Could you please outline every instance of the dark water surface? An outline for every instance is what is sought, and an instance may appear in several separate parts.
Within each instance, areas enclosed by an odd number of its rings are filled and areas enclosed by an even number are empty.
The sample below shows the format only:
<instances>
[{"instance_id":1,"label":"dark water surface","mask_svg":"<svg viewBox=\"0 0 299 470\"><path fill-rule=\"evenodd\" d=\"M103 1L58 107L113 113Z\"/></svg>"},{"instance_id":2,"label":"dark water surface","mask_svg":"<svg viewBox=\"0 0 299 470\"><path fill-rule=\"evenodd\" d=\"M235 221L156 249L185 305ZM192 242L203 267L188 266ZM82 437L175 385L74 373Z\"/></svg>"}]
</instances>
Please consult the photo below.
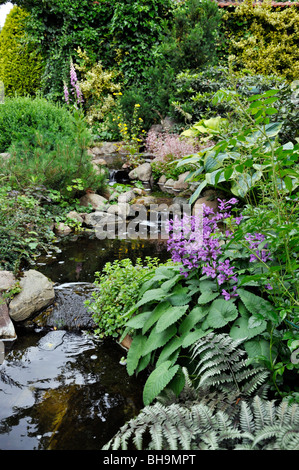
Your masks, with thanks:
<instances>
[{"instance_id":1,"label":"dark water surface","mask_svg":"<svg viewBox=\"0 0 299 470\"><path fill-rule=\"evenodd\" d=\"M41 347L41 340L49 332L44 329L17 329L17 340L11 345L7 344L4 362L0 366L0 450L42 450L46 449L75 450L99 450L117 431L128 420L135 416L142 407L142 392L145 376L128 377L125 366L121 365L121 359L126 353L118 344L109 340L100 341L85 332L66 331L61 343L47 350ZM168 258L164 242L150 242L142 240L127 241L107 240L102 241L83 237L77 240L65 242L59 245L61 252L39 259L36 268L57 283L94 282L94 271L100 271L106 262L126 258L133 259L158 256L163 261Z\"/></svg>"}]
</instances>

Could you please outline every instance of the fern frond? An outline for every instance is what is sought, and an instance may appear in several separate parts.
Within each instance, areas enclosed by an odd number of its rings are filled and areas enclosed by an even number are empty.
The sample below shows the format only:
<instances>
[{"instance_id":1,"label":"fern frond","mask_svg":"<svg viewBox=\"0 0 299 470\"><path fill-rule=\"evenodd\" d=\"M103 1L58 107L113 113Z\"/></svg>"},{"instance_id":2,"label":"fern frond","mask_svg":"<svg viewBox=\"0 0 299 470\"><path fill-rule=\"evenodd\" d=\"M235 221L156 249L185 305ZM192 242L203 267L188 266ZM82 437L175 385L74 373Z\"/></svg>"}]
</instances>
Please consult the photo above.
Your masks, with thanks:
<instances>
[{"instance_id":1,"label":"fern frond","mask_svg":"<svg viewBox=\"0 0 299 470\"><path fill-rule=\"evenodd\" d=\"M241 340L234 340L227 334L217 334L212 333L200 339L193 345L191 359L196 362L195 371L197 375L197 390L203 387L214 387L223 391L230 391L235 390L236 393L248 396L264 384L269 374L264 368L260 367L254 368L246 364L246 352L240 348Z\"/></svg>"}]
</instances>

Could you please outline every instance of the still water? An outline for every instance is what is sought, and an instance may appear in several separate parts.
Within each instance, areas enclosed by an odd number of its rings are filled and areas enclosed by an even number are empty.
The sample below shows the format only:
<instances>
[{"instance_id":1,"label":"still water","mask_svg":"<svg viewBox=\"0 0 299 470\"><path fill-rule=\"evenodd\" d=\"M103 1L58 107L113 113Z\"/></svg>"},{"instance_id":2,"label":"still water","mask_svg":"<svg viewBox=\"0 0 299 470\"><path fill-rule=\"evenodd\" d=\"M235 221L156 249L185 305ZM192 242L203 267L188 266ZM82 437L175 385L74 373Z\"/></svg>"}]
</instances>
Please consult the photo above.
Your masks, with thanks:
<instances>
[{"instance_id":1,"label":"still water","mask_svg":"<svg viewBox=\"0 0 299 470\"><path fill-rule=\"evenodd\" d=\"M0 366L0 450L99 450L117 431L125 422L135 416L142 407L142 391L146 376L129 377L121 360L126 352L116 343L109 340L97 340L87 332L66 330L62 341L48 349L43 348L43 339L49 330L36 327L16 330L18 338L12 345L6 345L4 362ZM36 268L58 284L84 282L94 282L94 271L101 271L105 263L117 259L129 258L135 260L139 257L143 259L147 256L156 256L163 260L168 258L164 242L103 240L105 241L83 237L79 239L60 244L60 253L53 253L39 259Z\"/></svg>"}]
</instances>

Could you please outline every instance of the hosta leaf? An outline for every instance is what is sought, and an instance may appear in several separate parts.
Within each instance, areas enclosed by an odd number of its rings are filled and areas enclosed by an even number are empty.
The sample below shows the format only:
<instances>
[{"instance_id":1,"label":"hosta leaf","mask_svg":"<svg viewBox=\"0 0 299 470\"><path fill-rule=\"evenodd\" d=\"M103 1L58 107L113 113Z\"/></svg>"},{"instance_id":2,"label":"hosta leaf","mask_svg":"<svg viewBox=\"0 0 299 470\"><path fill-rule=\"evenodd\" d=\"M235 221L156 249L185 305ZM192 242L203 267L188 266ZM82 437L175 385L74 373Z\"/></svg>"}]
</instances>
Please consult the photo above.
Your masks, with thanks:
<instances>
[{"instance_id":1,"label":"hosta leaf","mask_svg":"<svg viewBox=\"0 0 299 470\"><path fill-rule=\"evenodd\" d=\"M227 301L224 299L215 299L211 305L209 313L207 317L207 322L210 327L215 328L220 328L224 326L231 321L235 320L238 315L238 311L232 299Z\"/></svg>"},{"instance_id":2,"label":"hosta leaf","mask_svg":"<svg viewBox=\"0 0 299 470\"><path fill-rule=\"evenodd\" d=\"M154 350L159 348L163 346L176 334L177 330L175 326L176 325L171 325L171 326L164 330L160 332L156 332L156 327L153 328L149 336L146 340L146 343L143 351L143 355L146 355Z\"/></svg>"},{"instance_id":3,"label":"hosta leaf","mask_svg":"<svg viewBox=\"0 0 299 470\"><path fill-rule=\"evenodd\" d=\"M145 406L149 405L161 392L168 384L172 380L174 376L177 372L179 368L179 365L174 365L176 366L171 367L171 361L166 361L161 364L151 373L146 382L144 387L143 394L143 400Z\"/></svg>"},{"instance_id":4,"label":"hosta leaf","mask_svg":"<svg viewBox=\"0 0 299 470\"><path fill-rule=\"evenodd\" d=\"M159 319L156 326L156 331L159 332L163 331L167 328L172 324L174 323L185 314L189 306L187 305L183 305L185 306L180 306L169 308L164 312L164 313Z\"/></svg>"},{"instance_id":5,"label":"hosta leaf","mask_svg":"<svg viewBox=\"0 0 299 470\"><path fill-rule=\"evenodd\" d=\"M136 335L133 339L127 355L127 371L129 375L133 374L138 364L139 360L142 355L147 338L145 336L141 335Z\"/></svg>"}]
</instances>

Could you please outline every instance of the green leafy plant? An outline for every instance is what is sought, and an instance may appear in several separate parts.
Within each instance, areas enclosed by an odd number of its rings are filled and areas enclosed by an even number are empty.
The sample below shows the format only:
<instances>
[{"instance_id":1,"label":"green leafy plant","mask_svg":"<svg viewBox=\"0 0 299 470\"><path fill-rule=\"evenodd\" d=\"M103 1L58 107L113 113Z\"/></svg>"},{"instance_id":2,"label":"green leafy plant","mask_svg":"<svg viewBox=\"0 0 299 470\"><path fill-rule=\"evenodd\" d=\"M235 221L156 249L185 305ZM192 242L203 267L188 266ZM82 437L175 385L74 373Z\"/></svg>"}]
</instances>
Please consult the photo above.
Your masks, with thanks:
<instances>
[{"instance_id":1,"label":"green leafy plant","mask_svg":"<svg viewBox=\"0 0 299 470\"><path fill-rule=\"evenodd\" d=\"M160 395L152 405L146 405L136 417L127 422L103 448L105 450L131 449L144 450L219 450L287 450L296 449L298 445L299 404L290 405L286 402L276 403L267 399L267 372L264 368L257 369L247 363L246 353L241 347L241 342L233 340L226 334L212 334L197 341L193 347L192 361L194 365L194 372L191 377L186 368L182 368L186 383L178 398L168 391Z\"/></svg>"},{"instance_id":2,"label":"green leafy plant","mask_svg":"<svg viewBox=\"0 0 299 470\"><path fill-rule=\"evenodd\" d=\"M97 326L95 333L102 337L113 337L117 338L122 335L128 312L132 307L138 298L140 287L145 280L153 275L155 267L159 264L158 258L151 258L147 257L143 263L139 258L134 265L130 259L125 259L120 261L116 260L112 263L106 263L101 274L100 272L95 273L95 285L97 289L92 295L92 299L87 301L86 304L91 312L93 312L93 318Z\"/></svg>"}]
</instances>

